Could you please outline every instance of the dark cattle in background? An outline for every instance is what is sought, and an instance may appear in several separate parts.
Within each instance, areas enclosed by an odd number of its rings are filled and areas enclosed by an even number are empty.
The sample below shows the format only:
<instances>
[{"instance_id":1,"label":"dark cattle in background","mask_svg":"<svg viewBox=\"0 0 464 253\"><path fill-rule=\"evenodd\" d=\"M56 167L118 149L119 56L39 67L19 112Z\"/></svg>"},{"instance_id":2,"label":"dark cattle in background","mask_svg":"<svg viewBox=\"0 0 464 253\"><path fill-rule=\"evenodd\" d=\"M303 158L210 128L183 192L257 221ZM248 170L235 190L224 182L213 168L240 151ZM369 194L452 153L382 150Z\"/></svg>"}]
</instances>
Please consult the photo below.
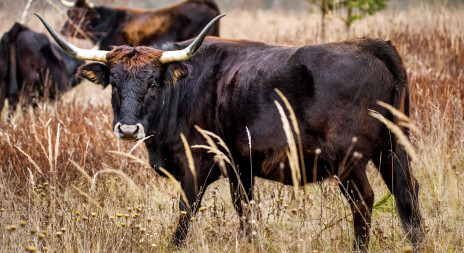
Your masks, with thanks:
<instances>
[{"instance_id":1,"label":"dark cattle in background","mask_svg":"<svg viewBox=\"0 0 464 253\"><path fill-rule=\"evenodd\" d=\"M185 239L190 218L197 210L206 186L218 179L220 173L213 155L202 149L192 149L195 166L195 178L190 170L180 135L182 132L190 145L206 145L204 139L195 126L218 134L226 143L238 168L239 179L233 171L228 172L234 205L240 217L245 213L240 200L252 200L253 181L255 176L292 184L288 158L286 154L287 142L279 113L274 101L282 101L274 89L279 89L288 100L295 112L299 126L306 170L300 183L319 181L336 175L341 181L340 188L347 198L353 214L355 239L354 249L367 250L374 194L366 174L366 166L369 160L374 161L390 191L394 194L402 224L411 242L416 245L423 236L418 200L418 184L411 171L407 153L384 125L369 115L369 109L375 110L388 119L395 121L394 116L376 101L383 101L409 115L409 94L406 72L401 58L390 42L379 39L355 39L327 44L299 47L274 46L257 42L209 37L203 42L203 33L195 40L166 45L162 48L118 46L111 51L94 51L94 58L88 50L74 51L46 24L56 40L61 41L64 49L77 57L104 62L84 65L79 69L81 76L103 86L112 85L113 126L116 137L133 141L150 136L145 142L151 164L154 168L163 167L179 181L188 201L180 200L179 207L188 214L180 216L178 226L173 238L178 244ZM346 155L356 161L354 168L342 167ZM317 147L321 150L317 166L313 167ZM241 220L241 227L249 234L246 221ZM249 145L247 131L251 134L251 151ZM239 190L239 181L243 184L243 191Z\"/></svg>"},{"instance_id":2,"label":"dark cattle in background","mask_svg":"<svg viewBox=\"0 0 464 253\"><path fill-rule=\"evenodd\" d=\"M78 0L74 3L70 2L74 7L68 10L68 15L72 23L66 22L61 31L65 36L73 36L76 34L78 38L83 38L87 37L95 43L100 43L101 48L108 51L111 45L127 45L134 46L160 44L170 41L183 41L192 38L200 33L203 27L213 18L220 14L217 4L212 0L188 0L165 8L154 10L145 10L125 8L112 8L104 6L94 6L86 0ZM215 24L208 35L219 36L219 24ZM83 31L84 35L76 31L77 26ZM62 1L66 5L70 5L67 1Z\"/></svg>"},{"instance_id":3,"label":"dark cattle in background","mask_svg":"<svg viewBox=\"0 0 464 253\"><path fill-rule=\"evenodd\" d=\"M23 98L25 103L31 103L32 97L36 95L42 96L46 93L51 100L59 93L67 90L77 84L78 80L75 75L78 66L84 63L84 61L75 59L62 51L54 42L51 42L45 34L34 32L27 27L16 22L10 30L2 36L0 44L0 110L2 109L6 98L9 99L10 109L14 109L19 101L20 97Z\"/></svg>"}]
</instances>

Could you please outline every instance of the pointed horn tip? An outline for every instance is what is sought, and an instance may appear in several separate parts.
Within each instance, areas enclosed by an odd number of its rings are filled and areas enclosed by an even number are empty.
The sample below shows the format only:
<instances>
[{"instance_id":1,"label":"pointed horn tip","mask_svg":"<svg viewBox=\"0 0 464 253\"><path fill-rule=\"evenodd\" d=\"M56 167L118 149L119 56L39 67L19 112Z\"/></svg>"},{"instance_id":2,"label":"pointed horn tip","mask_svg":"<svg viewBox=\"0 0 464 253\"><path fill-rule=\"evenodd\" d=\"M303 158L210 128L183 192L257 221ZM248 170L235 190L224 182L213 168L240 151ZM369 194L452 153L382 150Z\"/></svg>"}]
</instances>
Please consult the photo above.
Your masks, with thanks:
<instances>
[{"instance_id":1,"label":"pointed horn tip","mask_svg":"<svg viewBox=\"0 0 464 253\"><path fill-rule=\"evenodd\" d=\"M222 17L226 16L225 12L224 14L220 14L213 19L213 20L217 20L222 18Z\"/></svg>"},{"instance_id":2,"label":"pointed horn tip","mask_svg":"<svg viewBox=\"0 0 464 253\"><path fill-rule=\"evenodd\" d=\"M49 25L48 24L42 16L36 12L34 12L34 15L36 15L44 25L47 29L48 31L49 27L48 27ZM52 29L51 26L50 29Z\"/></svg>"},{"instance_id":3,"label":"pointed horn tip","mask_svg":"<svg viewBox=\"0 0 464 253\"><path fill-rule=\"evenodd\" d=\"M47 24L48 24L42 16L36 12L34 12L34 15L38 17L41 21L42 23Z\"/></svg>"}]
</instances>

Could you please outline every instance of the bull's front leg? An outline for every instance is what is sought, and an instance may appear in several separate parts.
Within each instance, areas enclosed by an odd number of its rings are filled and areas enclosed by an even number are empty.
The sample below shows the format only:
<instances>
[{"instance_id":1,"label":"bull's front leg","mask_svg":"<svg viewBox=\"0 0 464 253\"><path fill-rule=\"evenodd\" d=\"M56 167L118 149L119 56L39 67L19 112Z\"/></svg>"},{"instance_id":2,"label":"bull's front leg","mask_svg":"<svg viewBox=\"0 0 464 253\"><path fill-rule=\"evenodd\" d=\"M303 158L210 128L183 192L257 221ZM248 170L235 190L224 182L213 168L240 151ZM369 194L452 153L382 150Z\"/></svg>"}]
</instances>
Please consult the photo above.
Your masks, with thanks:
<instances>
[{"instance_id":1,"label":"bull's front leg","mask_svg":"<svg viewBox=\"0 0 464 253\"><path fill-rule=\"evenodd\" d=\"M204 193L204 190L194 186L194 180L186 179L181 181L181 187L186 199L183 198L182 193L179 200L179 218L177 227L175 232L172 238L172 243L176 246L181 246L185 243L191 218L196 214L199 208L198 208Z\"/></svg>"},{"instance_id":2,"label":"bull's front leg","mask_svg":"<svg viewBox=\"0 0 464 253\"><path fill-rule=\"evenodd\" d=\"M251 218L250 207L251 209L250 202L252 203L253 197L253 193L254 177L246 173L246 175L240 173L239 175L232 170L229 174L229 180L231 196L232 203L239 217L240 223L240 232L241 236L251 238L252 232L252 228L249 223Z\"/></svg>"}]
</instances>

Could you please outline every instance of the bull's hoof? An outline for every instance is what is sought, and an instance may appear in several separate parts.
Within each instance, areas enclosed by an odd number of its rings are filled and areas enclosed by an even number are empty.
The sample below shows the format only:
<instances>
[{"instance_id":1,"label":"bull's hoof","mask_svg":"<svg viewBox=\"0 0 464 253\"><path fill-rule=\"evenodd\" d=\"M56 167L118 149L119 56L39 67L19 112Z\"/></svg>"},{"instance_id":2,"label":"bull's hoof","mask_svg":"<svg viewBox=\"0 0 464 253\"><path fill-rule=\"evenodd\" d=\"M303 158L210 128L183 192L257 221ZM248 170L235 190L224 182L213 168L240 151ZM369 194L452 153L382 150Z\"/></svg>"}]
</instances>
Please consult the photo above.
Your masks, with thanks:
<instances>
[{"instance_id":1,"label":"bull's hoof","mask_svg":"<svg viewBox=\"0 0 464 253\"><path fill-rule=\"evenodd\" d=\"M186 243L186 233L182 232L183 231L176 230L176 231L173 235L170 242L169 246L172 247L176 247L174 248L181 247L185 247Z\"/></svg>"}]
</instances>

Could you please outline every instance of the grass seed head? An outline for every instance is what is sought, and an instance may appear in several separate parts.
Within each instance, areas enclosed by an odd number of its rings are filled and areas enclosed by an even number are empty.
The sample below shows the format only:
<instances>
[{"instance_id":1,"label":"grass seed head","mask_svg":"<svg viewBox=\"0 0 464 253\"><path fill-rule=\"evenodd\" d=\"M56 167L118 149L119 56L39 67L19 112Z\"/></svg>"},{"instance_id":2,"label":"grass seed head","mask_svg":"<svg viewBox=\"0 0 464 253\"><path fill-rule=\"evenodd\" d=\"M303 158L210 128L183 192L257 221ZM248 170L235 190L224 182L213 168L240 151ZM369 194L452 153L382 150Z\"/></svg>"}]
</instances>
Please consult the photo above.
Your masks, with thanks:
<instances>
[{"instance_id":1,"label":"grass seed head","mask_svg":"<svg viewBox=\"0 0 464 253\"><path fill-rule=\"evenodd\" d=\"M26 251L33 252L37 251L35 250L37 249L33 246L30 246L26 248Z\"/></svg>"},{"instance_id":2,"label":"grass seed head","mask_svg":"<svg viewBox=\"0 0 464 253\"><path fill-rule=\"evenodd\" d=\"M13 231L17 229L17 226L13 225L11 225L6 228L8 231Z\"/></svg>"},{"instance_id":3,"label":"grass seed head","mask_svg":"<svg viewBox=\"0 0 464 253\"><path fill-rule=\"evenodd\" d=\"M415 249L411 246L407 246L403 248L403 252L406 253L415 251L413 250Z\"/></svg>"}]
</instances>

